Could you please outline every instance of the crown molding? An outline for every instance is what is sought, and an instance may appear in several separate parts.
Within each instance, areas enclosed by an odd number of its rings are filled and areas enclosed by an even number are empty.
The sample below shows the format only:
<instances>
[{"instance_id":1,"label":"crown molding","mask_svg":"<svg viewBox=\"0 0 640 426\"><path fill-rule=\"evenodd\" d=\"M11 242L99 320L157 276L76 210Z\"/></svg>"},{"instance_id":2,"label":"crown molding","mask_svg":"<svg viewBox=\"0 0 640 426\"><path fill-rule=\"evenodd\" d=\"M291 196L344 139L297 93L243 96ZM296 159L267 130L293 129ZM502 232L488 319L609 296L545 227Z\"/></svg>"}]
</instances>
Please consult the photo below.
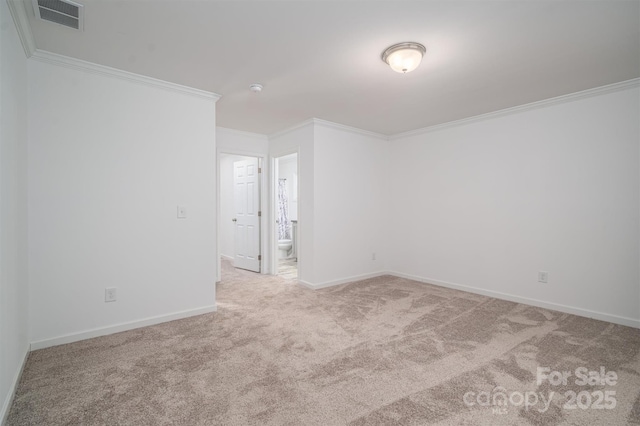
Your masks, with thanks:
<instances>
[{"instance_id":1,"label":"crown molding","mask_svg":"<svg viewBox=\"0 0 640 426\"><path fill-rule=\"evenodd\" d=\"M220 99L220 95L214 93L177 84L142 75L129 72L57 54L37 49L30 58L33 60L66 68L115 78L135 83L190 95L211 100L215 102Z\"/></svg>"},{"instance_id":2,"label":"crown molding","mask_svg":"<svg viewBox=\"0 0 640 426\"><path fill-rule=\"evenodd\" d=\"M282 136L293 131L303 128L307 126L315 124L314 123L314 119L309 119L302 122L292 126L268 135L269 140L270 139Z\"/></svg>"},{"instance_id":3,"label":"crown molding","mask_svg":"<svg viewBox=\"0 0 640 426\"><path fill-rule=\"evenodd\" d=\"M325 127L353 133L386 141L390 138L386 135L358 128L337 123L315 118L312 119L314 124Z\"/></svg>"},{"instance_id":4,"label":"crown molding","mask_svg":"<svg viewBox=\"0 0 640 426\"><path fill-rule=\"evenodd\" d=\"M578 100L595 96L602 95L636 87L640 87L640 78L633 79L611 84L569 94L504 109L488 113L448 122L388 136L391 141L432 132L448 128L460 126L486 120L513 114Z\"/></svg>"},{"instance_id":5,"label":"crown molding","mask_svg":"<svg viewBox=\"0 0 640 426\"><path fill-rule=\"evenodd\" d=\"M264 134L262 134L251 132L233 129L219 126L217 126L215 131L220 131L233 134L252 138L259 139L267 140L268 136Z\"/></svg>"},{"instance_id":6,"label":"crown molding","mask_svg":"<svg viewBox=\"0 0 640 426\"><path fill-rule=\"evenodd\" d=\"M29 21L27 9L25 3L21 0L6 0L8 6L17 31L26 56L28 58L30 58L36 50L36 44Z\"/></svg>"},{"instance_id":7,"label":"crown molding","mask_svg":"<svg viewBox=\"0 0 640 426\"><path fill-rule=\"evenodd\" d=\"M311 125L316 125L353 133L384 140L388 140L388 136L382 134L353 127L315 118L311 118L295 125L268 135L269 139L282 136L295 130Z\"/></svg>"}]
</instances>

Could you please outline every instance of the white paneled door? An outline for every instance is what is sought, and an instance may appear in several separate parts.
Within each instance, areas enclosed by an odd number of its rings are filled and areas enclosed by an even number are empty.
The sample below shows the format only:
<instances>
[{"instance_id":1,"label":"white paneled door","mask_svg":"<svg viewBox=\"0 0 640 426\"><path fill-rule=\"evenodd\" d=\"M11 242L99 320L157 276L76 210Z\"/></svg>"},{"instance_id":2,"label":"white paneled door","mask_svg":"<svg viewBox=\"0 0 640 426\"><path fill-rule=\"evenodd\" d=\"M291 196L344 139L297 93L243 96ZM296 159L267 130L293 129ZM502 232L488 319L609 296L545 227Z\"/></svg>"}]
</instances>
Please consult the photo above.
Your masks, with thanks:
<instances>
[{"instance_id":1,"label":"white paneled door","mask_svg":"<svg viewBox=\"0 0 640 426\"><path fill-rule=\"evenodd\" d=\"M234 205L235 215L233 219L235 226L235 267L257 272L260 272L260 193L259 168L258 157L252 159L234 162Z\"/></svg>"}]
</instances>

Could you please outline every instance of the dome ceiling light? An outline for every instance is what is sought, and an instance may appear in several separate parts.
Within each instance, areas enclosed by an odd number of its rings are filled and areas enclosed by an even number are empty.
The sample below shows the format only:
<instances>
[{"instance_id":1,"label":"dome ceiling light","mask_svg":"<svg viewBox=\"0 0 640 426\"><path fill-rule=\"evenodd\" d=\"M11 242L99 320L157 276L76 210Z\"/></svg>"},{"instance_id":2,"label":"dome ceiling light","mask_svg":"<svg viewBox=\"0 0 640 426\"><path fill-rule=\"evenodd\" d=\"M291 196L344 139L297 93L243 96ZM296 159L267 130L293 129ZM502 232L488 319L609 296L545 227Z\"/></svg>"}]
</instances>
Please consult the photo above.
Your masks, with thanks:
<instances>
[{"instance_id":1,"label":"dome ceiling light","mask_svg":"<svg viewBox=\"0 0 640 426\"><path fill-rule=\"evenodd\" d=\"M403 42L391 46L384 50L380 58L392 68L395 71L399 73L406 73L415 70L419 65L423 57L426 52L426 48L422 44L414 42Z\"/></svg>"}]
</instances>

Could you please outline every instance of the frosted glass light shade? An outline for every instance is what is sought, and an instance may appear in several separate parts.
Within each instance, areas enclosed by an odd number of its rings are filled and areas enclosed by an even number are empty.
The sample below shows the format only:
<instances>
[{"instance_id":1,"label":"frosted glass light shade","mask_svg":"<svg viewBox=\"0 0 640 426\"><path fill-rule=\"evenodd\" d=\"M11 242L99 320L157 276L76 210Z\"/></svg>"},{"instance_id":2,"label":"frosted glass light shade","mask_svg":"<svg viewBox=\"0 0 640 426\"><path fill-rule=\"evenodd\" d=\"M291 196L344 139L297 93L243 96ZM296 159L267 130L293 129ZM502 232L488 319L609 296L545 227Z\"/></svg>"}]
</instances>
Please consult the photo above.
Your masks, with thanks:
<instances>
[{"instance_id":1,"label":"frosted glass light shade","mask_svg":"<svg viewBox=\"0 0 640 426\"><path fill-rule=\"evenodd\" d=\"M400 43L389 47L383 52L381 58L385 62L395 71L399 73L406 73L415 70L419 65L426 51L425 47L418 43L409 42L405 43Z\"/></svg>"}]
</instances>

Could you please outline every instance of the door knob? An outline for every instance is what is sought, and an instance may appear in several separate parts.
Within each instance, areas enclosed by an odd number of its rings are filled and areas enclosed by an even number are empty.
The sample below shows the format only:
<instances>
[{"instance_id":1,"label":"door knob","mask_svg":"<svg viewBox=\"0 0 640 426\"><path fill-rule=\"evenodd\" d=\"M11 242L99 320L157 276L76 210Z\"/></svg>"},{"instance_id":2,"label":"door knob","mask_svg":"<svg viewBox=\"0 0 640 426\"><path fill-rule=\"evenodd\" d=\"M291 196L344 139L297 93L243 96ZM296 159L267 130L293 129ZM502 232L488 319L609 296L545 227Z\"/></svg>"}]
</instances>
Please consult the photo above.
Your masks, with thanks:
<instances>
[{"instance_id":1,"label":"door knob","mask_svg":"<svg viewBox=\"0 0 640 426\"><path fill-rule=\"evenodd\" d=\"M232 221L235 222L238 220L235 218L233 218Z\"/></svg>"}]
</instances>

